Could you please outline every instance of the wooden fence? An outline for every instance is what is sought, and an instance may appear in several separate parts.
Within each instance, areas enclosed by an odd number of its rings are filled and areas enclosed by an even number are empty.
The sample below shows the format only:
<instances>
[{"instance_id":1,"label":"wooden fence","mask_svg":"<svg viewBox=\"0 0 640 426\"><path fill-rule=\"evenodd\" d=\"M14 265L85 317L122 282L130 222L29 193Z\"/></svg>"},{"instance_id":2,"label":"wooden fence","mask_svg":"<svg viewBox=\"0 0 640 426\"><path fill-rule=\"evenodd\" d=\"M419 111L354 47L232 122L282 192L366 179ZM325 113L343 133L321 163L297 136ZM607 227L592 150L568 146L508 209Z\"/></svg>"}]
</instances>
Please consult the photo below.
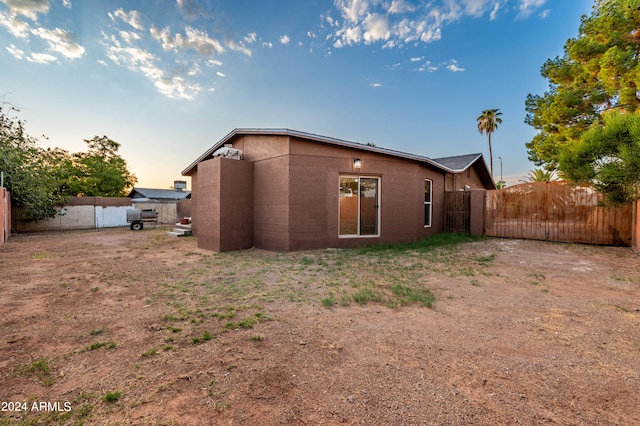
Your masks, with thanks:
<instances>
[{"instance_id":1,"label":"wooden fence","mask_svg":"<svg viewBox=\"0 0 640 426\"><path fill-rule=\"evenodd\" d=\"M604 195L589 187L572 185L562 182L536 182L523 184L499 190L487 191L485 219L485 234L491 236L611 245L631 246L632 242L633 214L633 205L613 207L606 204Z\"/></svg>"}]
</instances>

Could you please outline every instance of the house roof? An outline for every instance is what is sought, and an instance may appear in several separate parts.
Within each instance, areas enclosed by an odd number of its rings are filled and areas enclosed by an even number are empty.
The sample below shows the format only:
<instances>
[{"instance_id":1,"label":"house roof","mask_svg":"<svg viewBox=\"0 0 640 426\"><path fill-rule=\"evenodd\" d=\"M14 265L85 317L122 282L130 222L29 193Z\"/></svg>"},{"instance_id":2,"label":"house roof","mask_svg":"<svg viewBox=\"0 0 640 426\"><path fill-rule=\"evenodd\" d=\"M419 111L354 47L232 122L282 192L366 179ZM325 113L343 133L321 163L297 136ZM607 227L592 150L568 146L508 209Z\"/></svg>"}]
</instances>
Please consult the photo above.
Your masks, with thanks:
<instances>
[{"instance_id":1,"label":"house roof","mask_svg":"<svg viewBox=\"0 0 640 426\"><path fill-rule=\"evenodd\" d=\"M322 143L377 153L420 162L428 164L445 172L454 173L459 173L464 171L481 158L490 181L492 181L481 153L449 157L445 157L437 159L432 159L428 157L370 145L324 136L283 128L236 128L215 144L186 168L182 171L182 175L187 175L195 169L198 163L207 159L216 151L237 136L244 135L280 135L294 137Z\"/></svg>"},{"instance_id":2,"label":"house roof","mask_svg":"<svg viewBox=\"0 0 640 426\"><path fill-rule=\"evenodd\" d=\"M449 168L457 172L461 172L465 170L473 164L478 159L482 158L482 154L476 153L472 154L453 156L447 157L435 158L432 160L438 163L445 167Z\"/></svg>"},{"instance_id":3,"label":"house roof","mask_svg":"<svg viewBox=\"0 0 640 426\"><path fill-rule=\"evenodd\" d=\"M180 191L168 189L159 189L137 188L137 187L132 189L128 196L128 197L136 199L141 199L141 198L153 200L179 200L183 199L190 198L191 194L191 191Z\"/></svg>"}]
</instances>

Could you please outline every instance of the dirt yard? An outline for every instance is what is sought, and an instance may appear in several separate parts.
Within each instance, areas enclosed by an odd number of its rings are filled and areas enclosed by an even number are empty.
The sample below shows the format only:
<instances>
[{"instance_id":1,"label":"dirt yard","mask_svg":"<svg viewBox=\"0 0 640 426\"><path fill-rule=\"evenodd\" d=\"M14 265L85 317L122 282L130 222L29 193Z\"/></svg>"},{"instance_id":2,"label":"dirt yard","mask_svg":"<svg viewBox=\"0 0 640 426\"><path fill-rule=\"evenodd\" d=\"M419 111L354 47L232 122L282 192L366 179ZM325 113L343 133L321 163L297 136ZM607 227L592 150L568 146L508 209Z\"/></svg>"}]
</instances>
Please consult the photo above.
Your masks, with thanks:
<instances>
[{"instance_id":1,"label":"dirt yard","mask_svg":"<svg viewBox=\"0 0 640 426\"><path fill-rule=\"evenodd\" d=\"M281 254L257 250L217 254L197 249L195 238L169 238L160 230L106 230L14 236L0 248L0 424L193 425L459 425L538 424L581 425L640 424L640 259L631 249L497 239L490 239L430 250L380 251L326 250Z\"/></svg>"}]
</instances>

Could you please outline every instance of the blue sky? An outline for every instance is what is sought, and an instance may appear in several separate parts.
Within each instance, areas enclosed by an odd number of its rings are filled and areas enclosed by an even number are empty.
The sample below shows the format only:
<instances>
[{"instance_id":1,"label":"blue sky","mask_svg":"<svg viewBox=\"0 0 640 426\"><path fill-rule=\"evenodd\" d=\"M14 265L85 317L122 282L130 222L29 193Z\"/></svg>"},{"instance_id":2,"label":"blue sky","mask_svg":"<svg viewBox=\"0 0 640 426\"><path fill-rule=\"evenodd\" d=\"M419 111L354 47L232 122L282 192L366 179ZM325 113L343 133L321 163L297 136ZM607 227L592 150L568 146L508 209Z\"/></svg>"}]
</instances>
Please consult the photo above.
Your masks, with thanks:
<instances>
[{"instance_id":1,"label":"blue sky","mask_svg":"<svg viewBox=\"0 0 640 426\"><path fill-rule=\"evenodd\" d=\"M494 175L499 179L501 156L505 180L513 185L535 166L527 161L525 145L536 132L524 123L526 94L542 94L549 85L540 75L540 68L547 59L563 54L565 40L577 35L581 15L590 13L593 3L588 0L160 0L95 1L65 0L0 0L0 96L20 109L18 117L27 121L26 130L32 136L46 135L40 145L63 148L73 152L86 150L85 139L105 135L122 144L120 152L138 179L138 187L169 188L191 162L235 127L287 128L435 157L482 152L489 163L487 139L477 131L476 119L485 108L500 108L504 122L493 135Z\"/></svg>"}]
</instances>

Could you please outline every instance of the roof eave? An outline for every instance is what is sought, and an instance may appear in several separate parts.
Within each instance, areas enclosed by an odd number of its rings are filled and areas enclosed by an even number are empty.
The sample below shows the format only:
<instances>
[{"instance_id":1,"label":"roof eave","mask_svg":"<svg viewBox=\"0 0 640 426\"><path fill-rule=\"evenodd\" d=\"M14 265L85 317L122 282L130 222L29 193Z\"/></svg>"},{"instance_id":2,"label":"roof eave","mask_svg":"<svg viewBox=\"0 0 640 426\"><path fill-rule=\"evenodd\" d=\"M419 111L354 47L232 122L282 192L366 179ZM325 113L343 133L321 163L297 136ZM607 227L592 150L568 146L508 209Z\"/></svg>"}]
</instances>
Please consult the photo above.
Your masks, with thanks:
<instances>
[{"instance_id":1,"label":"roof eave","mask_svg":"<svg viewBox=\"0 0 640 426\"><path fill-rule=\"evenodd\" d=\"M381 148L354 142L283 128L272 129L252 128L236 128L225 136L199 157L180 173L185 176L190 174L197 165L199 163L207 158L223 145L238 135L260 134L271 135L280 135L291 136L318 142L322 142L349 148L407 159L425 163L449 173L455 173L457 172L433 160L428 157L406 153L385 148Z\"/></svg>"}]
</instances>

